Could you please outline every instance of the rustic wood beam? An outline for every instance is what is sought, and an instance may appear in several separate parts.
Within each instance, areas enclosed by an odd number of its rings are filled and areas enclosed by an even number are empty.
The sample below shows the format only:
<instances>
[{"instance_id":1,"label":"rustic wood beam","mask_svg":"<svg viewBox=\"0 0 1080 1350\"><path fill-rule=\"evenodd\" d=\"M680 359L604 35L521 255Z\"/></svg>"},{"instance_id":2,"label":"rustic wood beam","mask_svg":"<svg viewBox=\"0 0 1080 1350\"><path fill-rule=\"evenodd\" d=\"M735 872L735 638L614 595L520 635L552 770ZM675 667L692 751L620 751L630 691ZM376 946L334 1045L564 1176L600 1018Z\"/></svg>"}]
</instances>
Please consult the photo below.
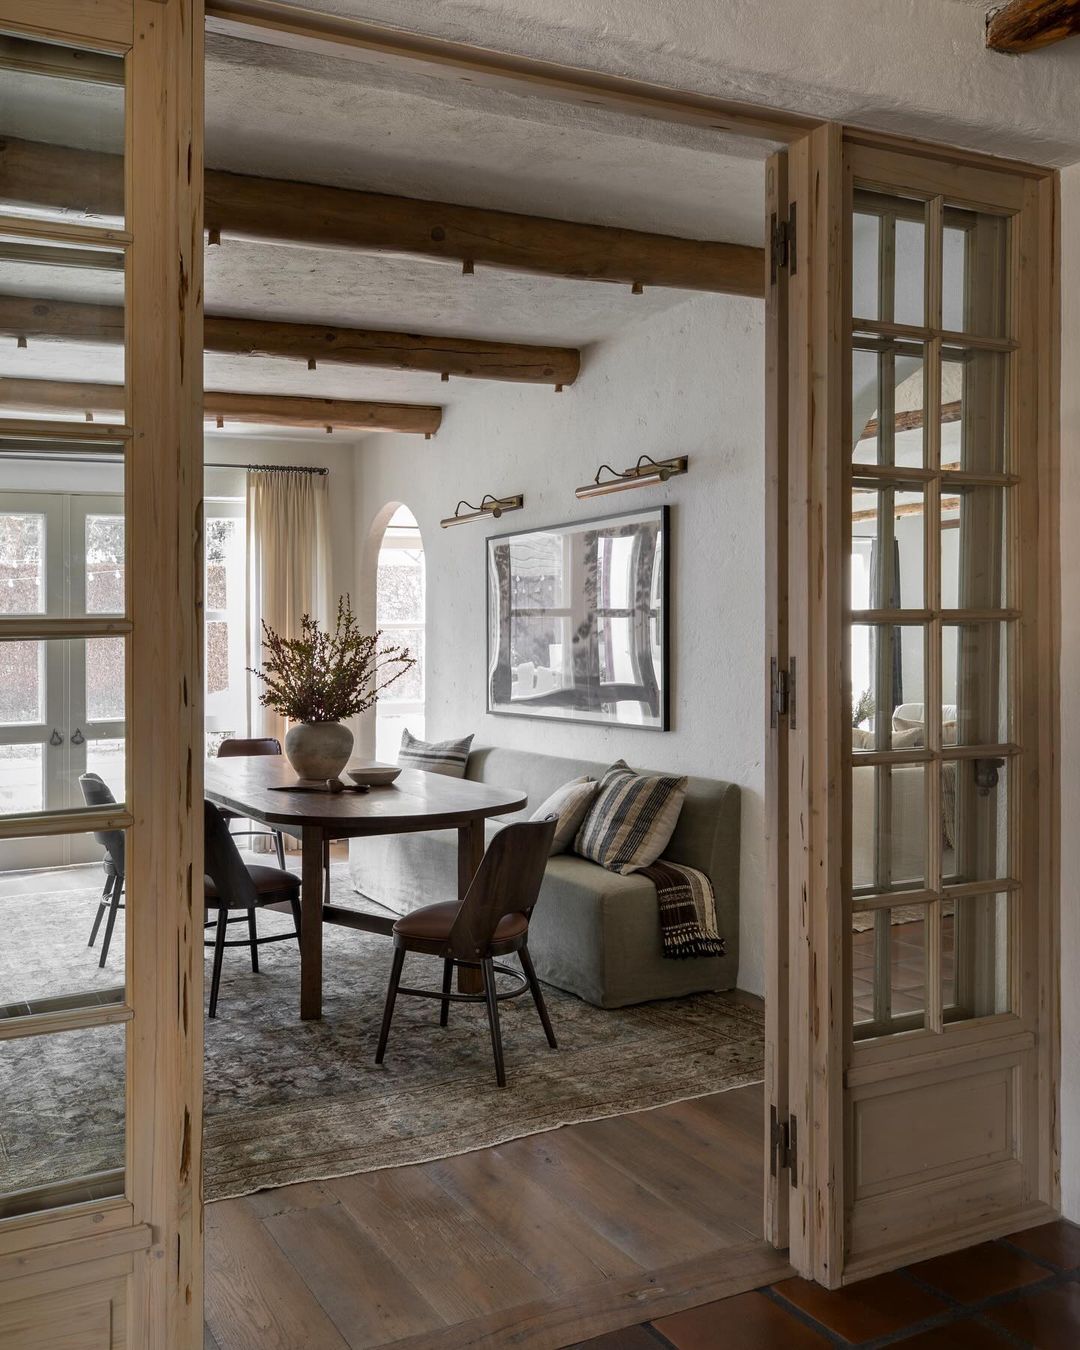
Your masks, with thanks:
<instances>
[{"instance_id":1,"label":"rustic wood beam","mask_svg":"<svg viewBox=\"0 0 1080 1350\"><path fill-rule=\"evenodd\" d=\"M279 358L471 378L561 386L573 384L580 370L580 354L576 349L361 329L331 328L322 326L209 315L204 319L204 350L215 354ZM0 295L0 334L28 339L85 341L107 345L122 345L124 329L123 310L114 306Z\"/></svg>"},{"instance_id":2,"label":"rustic wood beam","mask_svg":"<svg viewBox=\"0 0 1080 1350\"><path fill-rule=\"evenodd\" d=\"M1080 0L1011 0L1008 4L988 15L986 42L988 48L1001 53L1022 54L1054 44L1080 32Z\"/></svg>"},{"instance_id":3,"label":"rustic wood beam","mask_svg":"<svg viewBox=\"0 0 1080 1350\"><path fill-rule=\"evenodd\" d=\"M203 401L204 419L211 424L219 419L242 423L320 429L324 428L396 432L433 435L441 424L442 410L440 406L214 391L206 390ZM83 416L105 414L123 417L124 393L121 386L83 382L0 378L0 406L30 413L66 412Z\"/></svg>"},{"instance_id":4,"label":"rustic wood beam","mask_svg":"<svg viewBox=\"0 0 1080 1350\"><path fill-rule=\"evenodd\" d=\"M924 426L925 418L924 409L916 409L898 412L894 416L894 428L896 432L918 429ZM942 404L941 408L940 423L944 425L960 420L962 413L962 405L959 400ZM877 438L879 427L878 418L873 418L868 421L858 440Z\"/></svg>"},{"instance_id":5,"label":"rustic wood beam","mask_svg":"<svg viewBox=\"0 0 1080 1350\"><path fill-rule=\"evenodd\" d=\"M665 287L763 297L765 292L765 256L763 248L686 238L382 194L208 170L205 175L205 225L217 237L308 247L426 257L517 272L643 287ZM121 214L124 175L119 157L8 138L0 142L0 202L9 206L47 206L109 216Z\"/></svg>"}]
</instances>

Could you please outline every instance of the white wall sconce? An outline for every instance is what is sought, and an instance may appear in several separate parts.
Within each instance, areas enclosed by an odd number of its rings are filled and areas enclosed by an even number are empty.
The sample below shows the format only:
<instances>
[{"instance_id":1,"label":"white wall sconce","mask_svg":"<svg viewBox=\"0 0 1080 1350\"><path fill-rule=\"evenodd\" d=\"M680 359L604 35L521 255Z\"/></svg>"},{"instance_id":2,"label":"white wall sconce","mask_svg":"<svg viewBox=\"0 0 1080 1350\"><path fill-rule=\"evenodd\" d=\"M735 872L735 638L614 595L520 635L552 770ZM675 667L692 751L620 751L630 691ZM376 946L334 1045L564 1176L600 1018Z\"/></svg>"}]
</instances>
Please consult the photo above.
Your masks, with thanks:
<instances>
[{"instance_id":1,"label":"white wall sconce","mask_svg":"<svg viewBox=\"0 0 1080 1350\"><path fill-rule=\"evenodd\" d=\"M635 465L620 472L605 464L601 465L593 481L576 489L576 498L586 499L633 488L643 487L665 482L672 477L688 472L688 457L684 456L655 462L650 456L642 454ZM605 471L610 477L605 478Z\"/></svg>"},{"instance_id":2,"label":"white wall sconce","mask_svg":"<svg viewBox=\"0 0 1080 1350\"><path fill-rule=\"evenodd\" d=\"M498 498L486 493L478 506L474 506L463 499L457 505L454 514L441 520L440 525L444 528L488 517L498 519L506 512L523 509L524 498L521 494ZM462 507L468 508L463 513Z\"/></svg>"}]
</instances>

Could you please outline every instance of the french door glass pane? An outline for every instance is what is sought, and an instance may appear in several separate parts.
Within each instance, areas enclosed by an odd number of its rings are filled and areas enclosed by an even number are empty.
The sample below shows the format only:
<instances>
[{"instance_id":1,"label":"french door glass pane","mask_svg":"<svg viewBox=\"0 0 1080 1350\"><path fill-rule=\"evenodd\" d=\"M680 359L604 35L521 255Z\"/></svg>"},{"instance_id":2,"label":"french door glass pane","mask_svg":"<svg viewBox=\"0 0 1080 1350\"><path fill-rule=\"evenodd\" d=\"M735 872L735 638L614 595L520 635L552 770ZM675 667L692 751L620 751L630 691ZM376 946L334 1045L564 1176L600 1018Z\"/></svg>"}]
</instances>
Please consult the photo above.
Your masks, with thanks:
<instances>
[{"instance_id":1,"label":"french door glass pane","mask_svg":"<svg viewBox=\"0 0 1080 1350\"><path fill-rule=\"evenodd\" d=\"M0 36L0 136L6 141L5 174L0 177L0 207L5 213L60 220L79 214L96 224L120 224L123 220L124 91L122 58L101 53L77 51L15 36Z\"/></svg>"},{"instance_id":2,"label":"french door glass pane","mask_svg":"<svg viewBox=\"0 0 1080 1350\"><path fill-rule=\"evenodd\" d=\"M946 486L941 493L941 609L968 609L985 610L1003 608L1008 603L1006 558L1008 489L990 486Z\"/></svg>"},{"instance_id":3,"label":"french door glass pane","mask_svg":"<svg viewBox=\"0 0 1080 1350\"><path fill-rule=\"evenodd\" d=\"M921 485L882 484L871 477L855 477L852 491L852 555L865 562L865 568L853 565L852 606L858 609L879 609L924 608L924 558L925 499Z\"/></svg>"},{"instance_id":4,"label":"french door glass pane","mask_svg":"<svg viewBox=\"0 0 1080 1350\"><path fill-rule=\"evenodd\" d=\"M123 802L126 797L126 741L121 738L95 738L87 738L85 750L86 772L95 774L102 779L119 802Z\"/></svg>"},{"instance_id":5,"label":"french door glass pane","mask_svg":"<svg viewBox=\"0 0 1080 1350\"><path fill-rule=\"evenodd\" d=\"M925 905L914 904L869 910L855 910L852 916L851 946L854 1037L858 1039L923 1027L927 1003L927 930Z\"/></svg>"},{"instance_id":6,"label":"french door glass pane","mask_svg":"<svg viewBox=\"0 0 1080 1350\"><path fill-rule=\"evenodd\" d=\"M942 765L943 851L943 874L946 884L1007 880L1010 874L1009 789L1007 762L997 755L947 762Z\"/></svg>"},{"instance_id":7,"label":"french door glass pane","mask_svg":"<svg viewBox=\"0 0 1080 1350\"><path fill-rule=\"evenodd\" d=\"M857 190L853 218L853 269L852 274L853 314L857 318L920 326L925 323L926 206L925 202Z\"/></svg>"},{"instance_id":8,"label":"french door glass pane","mask_svg":"<svg viewBox=\"0 0 1080 1350\"><path fill-rule=\"evenodd\" d=\"M6 725L35 724L44 722L46 714L45 643L33 640L2 640L0 644L0 728Z\"/></svg>"},{"instance_id":9,"label":"french door glass pane","mask_svg":"<svg viewBox=\"0 0 1080 1350\"><path fill-rule=\"evenodd\" d=\"M924 888L926 883L926 766L920 762L894 765L858 765L852 771L852 879L855 893L876 894Z\"/></svg>"},{"instance_id":10,"label":"french door glass pane","mask_svg":"<svg viewBox=\"0 0 1080 1350\"><path fill-rule=\"evenodd\" d=\"M943 741L968 746L1005 744L1010 740L1009 691L1009 624L982 621L982 623L944 624L942 630Z\"/></svg>"},{"instance_id":11,"label":"french door glass pane","mask_svg":"<svg viewBox=\"0 0 1080 1350\"><path fill-rule=\"evenodd\" d=\"M85 528L86 596L86 613L91 614L123 614L125 610L124 551L124 519L122 514L87 514Z\"/></svg>"},{"instance_id":12,"label":"french door glass pane","mask_svg":"<svg viewBox=\"0 0 1080 1350\"><path fill-rule=\"evenodd\" d=\"M943 348L941 372L942 429L941 434L941 468L981 474L1004 473L1007 467L1007 404L1008 354L952 345Z\"/></svg>"},{"instance_id":13,"label":"french door glass pane","mask_svg":"<svg viewBox=\"0 0 1080 1350\"><path fill-rule=\"evenodd\" d=\"M44 809L44 747L40 744L0 743L0 816L38 812Z\"/></svg>"},{"instance_id":14,"label":"french door glass pane","mask_svg":"<svg viewBox=\"0 0 1080 1350\"><path fill-rule=\"evenodd\" d=\"M86 715L89 722L106 722L121 721L124 716L125 673L124 656L124 638L101 638L86 641Z\"/></svg>"},{"instance_id":15,"label":"french door glass pane","mask_svg":"<svg viewBox=\"0 0 1080 1350\"><path fill-rule=\"evenodd\" d=\"M852 422L853 458L856 463L922 468L925 456L925 432L924 347L921 342L881 338L863 333L856 336L852 354Z\"/></svg>"},{"instance_id":16,"label":"french door glass pane","mask_svg":"<svg viewBox=\"0 0 1080 1350\"><path fill-rule=\"evenodd\" d=\"M1005 217L946 205L945 209L942 248L943 275L942 294L942 326L947 331L992 338L1006 337L1008 330L1008 268L1009 222Z\"/></svg>"},{"instance_id":17,"label":"french door glass pane","mask_svg":"<svg viewBox=\"0 0 1080 1350\"><path fill-rule=\"evenodd\" d=\"M861 751L917 750L925 747L925 736L911 733L923 724L926 683L926 629L921 625L852 624L851 629L852 746L856 756ZM853 555L853 574L857 565L866 573L870 569L869 552L861 551Z\"/></svg>"},{"instance_id":18,"label":"french door glass pane","mask_svg":"<svg viewBox=\"0 0 1080 1350\"><path fill-rule=\"evenodd\" d=\"M90 835L72 836L70 854L93 861L38 868L0 868L0 921L4 935L0 958L0 1019L50 1012L62 1007L90 1007L122 1001L125 969L123 879L126 852L123 832L117 831L102 839ZM118 902L111 932L108 925L114 899ZM106 964L100 963L108 937Z\"/></svg>"},{"instance_id":19,"label":"french door glass pane","mask_svg":"<svg viewBox=\"0 0 1080 1350\"><path fill-rule=\"evenodd\" d=\"M122 252L37 244L0 236L0 336L15 340L0 342L0 414L5 417L73 420L81 422L89 418L106 423L124 421L124 256ZM113 390L110 396L89 388L88 382ZM78 385L87 386L87 393L80 399Z\"/></svg>"},{"instance_id":20,"label":"french door glass pane","mask_svg":"<svg viewBox=\"0 0 1080 1350\"><path fill-rule=\"evenodd\" d=\"M108 1176L125 1166L125 1025L119 1024L0 1041L0 1097L5 1105L0 1121L0 1214L48 1208L58 1203L71 1203L70 1188L89 1191L108 1187Z\"/></svg>"},{"instance_id":21,"label":"french door glass pane","mask_svg":"<svg viewBox=\"0 0 1080 1350\"><path fill-rule=\"evenodd\" d=\"M39 615L46 613L45 581L46 577L46 517L42 512L0 511L0 616Z\"/></svg>"},{"instance_id":22,"label":"french door glass pane","mask_svg":"<svg viewBox=\"0 0 1080 1350\"><path fill-rule=\"evenodd\" d=\"M1004 1013L1011 1010L1009 987L1009 961L1010 931L1014 901L1008 893L948 898L942 903L942 1001L945 1020L951 1022Z\"/></svg>"}]
</instances>

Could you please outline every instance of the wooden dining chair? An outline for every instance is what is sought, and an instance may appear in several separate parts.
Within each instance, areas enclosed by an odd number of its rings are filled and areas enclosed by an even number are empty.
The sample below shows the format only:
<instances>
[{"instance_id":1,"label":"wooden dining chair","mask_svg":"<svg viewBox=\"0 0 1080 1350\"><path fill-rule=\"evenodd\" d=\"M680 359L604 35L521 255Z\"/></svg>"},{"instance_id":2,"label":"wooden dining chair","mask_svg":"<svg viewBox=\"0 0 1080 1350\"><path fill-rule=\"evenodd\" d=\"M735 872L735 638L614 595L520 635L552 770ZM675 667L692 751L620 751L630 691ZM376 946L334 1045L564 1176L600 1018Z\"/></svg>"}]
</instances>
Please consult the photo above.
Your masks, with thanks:
<instances>
[{"instance_id":1,"label":"wooden dining chair","mask_svg":"<svg viewBox=\"0 0 1080 1350\"><path fill-rule=\"evenodd\" d=\"M503 1088L506 1080L498 1003L530 990L550 1047L557 1050L557 1043L527 946L530 917L538 896L557 823L554 816L539 822L525 821L506 825L492 840L463 900L427 905L399 919L393 926L394 956L375 1062L382 1064L398 994L440 1000L440 1026L447 1026L450 1001L486 1003L497 1082ZM406 987L399 984L406 953L418 952L443 958L442 991ZM484 994L450 992L455 966L481 968ZM493 959L516 951L523 974ZM496 971L513 978L517 986L500 992L496 986Z\"/></svg>"},{"instance_id":2,"label":"wooden dining chair","mask_svg":"<svg viewBox=\"0 0 1080 1350\"><path fill-rule=\"evenodd\" d=\"M227 738L220 743L217 753L218 758L265 756L279 756L283 753L280 741L274 737L257 738ZM250 821L252 828L237 831L232 829L231 822L242 819L239 813L226 808L219 808L234 837L244 838L267 837L274 839L280 869L285 869L285 854L283 836L280 830L265 827L256 829Z\"/></svg>"},{"instance_id":3,"label":"wooden dining chair","mask_svg":"<svg viewBox=\"0 0 1080 1350\"><path fill-rule=\"evenodd\" d=\"M105 882L88 943L90 949L94 946L103 917L108 914L98 966L104 968L111 943L118 910L124 907L121 900L125 884L125 836L122 830L94 832L94 840L104 848L103 867L105 874ZM116 798L99 774L88 772L80 775L79 782L85 804L89 807L116 805Z\"/></svg>"},{"instance_id":4,"label":"wooden dining chair","mask_svg":"<svg viewBox=\"0 0 1080 1350\"><path fill-rule=\"evenodd\" d=\"M285 869L244 863L223 814L216 805L207 800L204 804L204 892L207 912L216 911L215 935L204 942L214 950L208 1017L215 1018L216 1014L224 951L226 947L247 946L250 950L252 972L259 972L258 947L265 944L295 939L299 946L301 924L300 877ZM261 937L257 935L256 912L259 907L292 911L295 931ZM226 935L229 924L243 921L247 917L248 937L229 941ZM230 910L244 912L230 916Z\"/></svg>"}]
</instances>

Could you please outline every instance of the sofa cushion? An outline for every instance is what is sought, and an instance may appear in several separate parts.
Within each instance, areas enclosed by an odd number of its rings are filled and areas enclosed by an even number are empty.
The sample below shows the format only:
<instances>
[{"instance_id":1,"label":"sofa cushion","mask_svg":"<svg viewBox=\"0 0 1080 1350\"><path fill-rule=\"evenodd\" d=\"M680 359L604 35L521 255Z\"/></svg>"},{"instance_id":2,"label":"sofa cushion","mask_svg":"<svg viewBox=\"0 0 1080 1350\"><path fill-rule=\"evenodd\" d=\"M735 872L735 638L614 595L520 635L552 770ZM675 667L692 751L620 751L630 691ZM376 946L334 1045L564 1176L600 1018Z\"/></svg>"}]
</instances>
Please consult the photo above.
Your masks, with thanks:
<instances>
[{"instance_id":1,"label":"sofa cushion","mask_svg":"<svg viewBox=\"0 0 1080 1350\"><path fill-rule=\"evenodd\" d=\"M683 776L636 774L621 759L608 770L575 840L575 853L625 876L648 866L662 854L672 835L686 794L687 778Z\"/></svg>"},{"instance_id":2,"label":"sofa cushion","mask_svg":"<svg viewBox=\"0 0 1080 1350\"><path fill-rule=\"evenodd\" d=\"M437 742L427 742L415 737L407 729L403 729L397 764L405 768L411 768L457 778L465 778L466 766L473 735L456 740Z\"/></svg>"},{"instance_id":3,"label":"sofa cushion","mask_svg":"<svg viewBox=\"0 0 1080 1350\"><path fill-rule=\"evenodd\" d=\"M533 813L531 818L534 822L544 820L554 815L558 820L550 851L551 856L563 853L571 846L600 786L596 780L585 775L572 780L558 788Z\"/></svg>"}]
</instances>

